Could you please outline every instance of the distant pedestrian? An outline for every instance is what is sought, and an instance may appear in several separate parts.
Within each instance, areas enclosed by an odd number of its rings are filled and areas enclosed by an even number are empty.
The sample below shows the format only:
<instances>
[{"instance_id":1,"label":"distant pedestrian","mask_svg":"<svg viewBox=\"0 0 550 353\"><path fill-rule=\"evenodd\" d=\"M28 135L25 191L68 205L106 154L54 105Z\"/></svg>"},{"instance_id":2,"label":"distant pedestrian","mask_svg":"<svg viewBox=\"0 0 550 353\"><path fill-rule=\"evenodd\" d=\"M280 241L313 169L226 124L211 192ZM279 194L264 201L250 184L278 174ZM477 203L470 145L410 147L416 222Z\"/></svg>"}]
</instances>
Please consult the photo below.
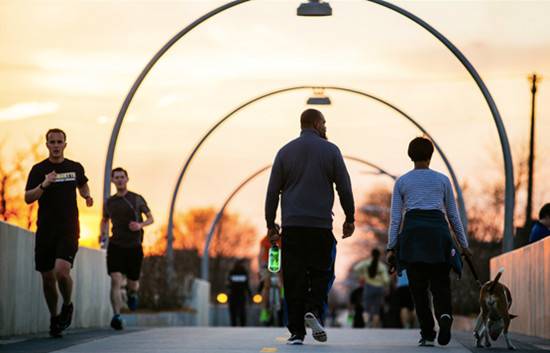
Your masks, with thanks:
<instances>
[{"instance_id":1,"label":"distant pedestrian","mask_svg":"<svg viewBox=\"0 0 550 353\"><path fill-rule=\"evenodd\" d=\"M363 316L364 312L363 299L364 285L362 284L353 290L352 290L350 294L349 303L349 317L352 328L365 328L365 321Z\"/></svg>"},{"instance_id":2,"label":"distant pedestrian","mask_svg":"<svg viewBox=\"0 0 550 353\"><path fill-rule=\"evenodd\" d=\"M324 343L328 338L323 325L323 321L328 302L328 294L334 279L334 264L336 253L336 240L332 232L334 193L335 185L346 217L342 230L344 238L350 237L354 231L354 202L350 179L341 153L337 146L327 141L325 119L320 111L308 108L300 117L301 133L299 137L288 143L278 151L273 164L266 197L265 214L268 232L272 241L280 239L275 223L276 212L281 199L282 225L282 262L284 293L287 303L289 321L288 326L291 335L287 344L302 344L306 333L306 325L312 329L313 339Z\"/></svg>"},{"instance_id":3,"label":"distant pedestrian","mask_svg":"<svg viewBox=\"0 0 550 353\"><path fill-rule=\"evenodd\" d=\"M397 257L398 270L406 269L419 323L421 328L420 346L433 346L436 335L429 293L432 293L436 316L439 324L438 344L447 345L451 339L452 313L450 280L449 273L452 265L459 273L461 270L460 255L456 252L449 228L450 223L466 256L471 256L466 235L459 217L452 188L449 179L444 175L430 169L429 167L434 148L431 141L421 136L411 141L408 148L408 155L414 163L414 169L398 178L393 189L388 247L388 263L393 262L392 258Z\"/></svg>"},{"instance_id":4,"label":"distant pedestrian","mask_svg":"<svg viewBox=\"0 0 550 353\"><path fill-rule=\"evenodd\" d=\"M370 258L362 261L355 265L354 270L360 277L361 281L365 283L364 288L363 299L365 311L368 316L367 326L370 327L377 328L381 327L381 320L380 315L384 302L384 296L390 281L387 266L380 261L381 252L377 249L372 249Z\"/></svg>"},{"instance_id":5,"label":"distant pedestrian","mask_svg":"<svg viewBox=\"0 0 550 353\"><path fill-rule=\"evenodd\" d=\"M546 203L539 211L539 217L538 221L535 221L530 232L529 243L532 243L542 239L550 235L550 203Z\"/></svg>"},{"instance_id":6,"label":"distant pedestrian","mask_svg":"<svg viewBox=\"0 0 550 353\"><path fill-rule=\"evenodd\" d=\"M49 152L48 158L33 166L29 174L25 190L25 201L29 204L38 200L38 215L35 248L35 266L37 271L41 273L43 284L43 291L50 314L50 327L49 334L53 337L61 337L62 331L70 326L72 320L73 310L72 296L73 282L70 273L77 252L80 229L76 190L86 202L86 207L92 207L93 203L83 166L79 163L65 158L64 151L67 145L65 132L59 129L50 129L46 134L46 146ZM58 287L63 299L61 311L58 315Z\"/></svg>"},{"instance_id":7,"label":"distant pedestrian","mask_svg":"<svg viewBox=\"0 0 550 353\"><path fill-rule=\"evenodd\" d=\"M107 271L111 279L111 302L113 310L113 317L111 321L111 327L116 330L122 330L124 325L120 313L122 302L121 290L123 286L124 276L126 276L127 300L128 308L133 311L138 307L138 297L139 281L143 257L142 243L144 234L143 228L154 223L152 214L144 198L140 195L128 190L127 186L129 179L127 171L120 167L112 170L111 179L117 190L116 194L112 195L106 202L101 223L101 242L106 241L109 233L109 219L112 224L112 237L108 240L107 257ZM142 220L144 214L146 219Z\"/></svg>"},{"instance_id":8,"label":"distant pedestrian","mask_svg":"<svg viewBox=\"0 0 550 353\"><path fill-rule=\"evenodd\" d=\"M246 326L247 322L247 302L249 302L252 296L249 284L249 274L245 266L244 260L238 260L233 267L228 276L229 298L229 305L231 326Z\"/></svg>"},{"instance_id":9,"label":"distant pedestrian","mask_svg":"<svg viewBox=\"0 0 550 353\"><path fill-rule=\"evenodd\" d=\"M414 305L410 291L408 278L406 270L403 270L397 277L397 282L396 287L399 306L401 324L403 328L408 329L414 327L415 320Z\"/></svg>"}]
</instances>

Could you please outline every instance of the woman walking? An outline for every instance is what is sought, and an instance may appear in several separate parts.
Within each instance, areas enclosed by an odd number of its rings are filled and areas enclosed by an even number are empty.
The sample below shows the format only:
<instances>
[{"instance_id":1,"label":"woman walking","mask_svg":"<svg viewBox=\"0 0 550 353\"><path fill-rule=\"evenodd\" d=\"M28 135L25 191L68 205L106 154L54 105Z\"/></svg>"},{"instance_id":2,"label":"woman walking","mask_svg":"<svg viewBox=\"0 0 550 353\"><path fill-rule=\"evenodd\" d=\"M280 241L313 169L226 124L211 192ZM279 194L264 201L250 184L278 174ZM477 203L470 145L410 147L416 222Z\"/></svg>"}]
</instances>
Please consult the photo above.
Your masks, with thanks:
<instances>
[{"instance_id":1,"label":"woman walking","mask_svg":"<svg viewBox=\"0 0 550 353\"><path fill-rule=\"evenodd\" d=\"M388 261L396 257L398 270L406 269L409 280L409 284L421 330L420 346L433 346L436 335L430 301L429 290L432 294L436 317L440 328L437 338L440 345L447 345L451 338L452 313L450 280L449 273L452 267L459 275L461 270L460 256L455 249L449 228L449 222L465 254L470 255L467 239L459 217L452 188L449 179L444 175L429 168L434 148L432 142L425 138L419 137L412 140L408 147L408 155L414 163L414 169L400 177L395 184L392 197L391 216L388 247Z\"/></svg>"},{"instance_id":2,"label":"woman walking","mask_svg":"<svg viewBox=\"0 0 550 353\"><path fill-rule=\"evenodd\" d=\"M368 327L377 328L381 327L380 313L384 300L385 289L389 283L389 278L387 266L380 261L380 251L377 249L373 249L371 253L371 258L360 262L354 268L359 275L361 281L365 283L363 293L364 307L365 311L368 315Z\"/></svg>"}]
</instances>

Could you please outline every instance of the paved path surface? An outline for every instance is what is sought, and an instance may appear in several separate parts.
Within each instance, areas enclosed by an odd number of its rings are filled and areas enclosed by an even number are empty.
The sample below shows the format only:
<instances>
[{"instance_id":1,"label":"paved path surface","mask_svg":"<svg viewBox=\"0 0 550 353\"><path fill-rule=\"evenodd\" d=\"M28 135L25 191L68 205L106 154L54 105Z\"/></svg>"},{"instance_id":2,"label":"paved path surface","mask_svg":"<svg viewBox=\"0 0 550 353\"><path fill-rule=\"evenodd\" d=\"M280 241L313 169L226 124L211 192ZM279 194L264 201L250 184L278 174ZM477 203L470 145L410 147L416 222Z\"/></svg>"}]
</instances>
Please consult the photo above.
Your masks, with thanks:
<instances>
[{"instance_id":1,"label":"paved path surface","mask_svg":"<svg viewBox=\"0 0 550 353\"><path fill-rule=\"evenodd\" d=\"M44 336L27 339L22 338L0 341L0 352L24 353L120 353L124 352L141 353L254 353L260 352L297 353L304 352L341 353L424 352L434 353L439 352L451 353L476 352L507 352L503 340L499 340L491 350L473 349L471 334L464 332L455 332L451 343L445 347L417 347L418 330L393 330L389 329L377 330L328 329L329 341L323 344L315 342L309 335L303 346L289 346L285 344L287 336L286 330L275 328L209 328L187 327L167 327L163 328L131 329L120 332L109 330L70 331L61 339L51 339ZM520 352L548 352L550 348L550 341L526 337L514 336L514 343Z\"/></svg>"}]
</instances>

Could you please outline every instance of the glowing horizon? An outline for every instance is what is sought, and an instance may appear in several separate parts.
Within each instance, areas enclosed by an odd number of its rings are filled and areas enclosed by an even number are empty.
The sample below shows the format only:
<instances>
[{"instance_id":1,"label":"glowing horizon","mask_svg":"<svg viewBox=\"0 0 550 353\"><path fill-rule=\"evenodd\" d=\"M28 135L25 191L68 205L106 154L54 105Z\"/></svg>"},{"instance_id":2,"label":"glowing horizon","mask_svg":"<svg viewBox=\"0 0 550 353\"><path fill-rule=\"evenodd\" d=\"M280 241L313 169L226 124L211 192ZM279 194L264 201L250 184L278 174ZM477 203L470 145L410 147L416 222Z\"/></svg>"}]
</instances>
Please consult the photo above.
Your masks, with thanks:
<instances>
[{"instance_id":1,"label":"glowing horizon","mask_svg":"<svg viewBox=\"0 0 550 353\"><path fill-rule=\"evenodd\" d=\"M499 142L487 105L472 79L445 47L416 25L382 8L362 0L330 1L335 15L324 19L300 18L294 16L298 1L254 1L223 13L192 31L168 52L146 79L130 107L117 144L114 166L123 165L130 173L129 188L145 196L157 221L147 232L153 235L165 223L172 191L183 162L198 139L216 120L247 100L274 89L298 85L334 85L364 90L394 103L423 124L446 151L462 183L467 181L473 191L500 180L502 172ZM182 27L225 1L89 2L63 0L53 3L11 1L0 2L0 21L5 25L0 34L0 48L5 55L0 59L0 135L2 160L40 138L49 127L61 127L68 134L66 156L84 164L96 206L87 210L79 200L82 230L81 245L96 246L99 227L104 159L113 121L131 84L156 50ZM550 35L545 14L550 12L549 2L400 2L396 3L426 20L456 44L475 66L492 93L506 126L515 161L525 158L531 98L527 76L534 71L545 77L550 75ZM273 97L250 106L214 134L192 164L177 201L177 212L200 206L219 206L236 185L260 166L271 162L277 149L299 134L297 118L310 92L304 91ZM322 109L327 118L329 138L345 153L373 161L396 175L411 168L403 151L407 141L420 133L387 109L361 98L329 91L333 105ZM550 170L544 152L550 148L550 139L543 138L550 129L550 92L544 79L538 90L535 197L534 212L550 195L550 187L542 182L550 177ZM262 235L264 226L262 210L267 176L256 179L237 196L229 208L250 220ZM365 168L348 162L357 201L377 184L391 186L390 182L363 173ZM440 159L435 157L434 168L446 172ZM518 206L525 197L520 192Z\"/></svg>"}]
</instances>

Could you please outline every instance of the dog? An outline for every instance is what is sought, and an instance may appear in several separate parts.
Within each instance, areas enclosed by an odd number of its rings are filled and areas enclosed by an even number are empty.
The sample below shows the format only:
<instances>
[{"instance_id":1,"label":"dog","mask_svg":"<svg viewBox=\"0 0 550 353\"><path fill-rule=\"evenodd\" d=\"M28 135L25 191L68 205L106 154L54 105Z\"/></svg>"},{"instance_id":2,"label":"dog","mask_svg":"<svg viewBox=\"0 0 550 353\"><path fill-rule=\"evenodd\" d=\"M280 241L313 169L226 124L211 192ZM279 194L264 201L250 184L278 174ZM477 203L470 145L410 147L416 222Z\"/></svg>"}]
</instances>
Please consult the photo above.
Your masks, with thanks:
<instances>
[{"instance_id":1,"label":"dog","mask_svg":"<svg viewBox=\"0 0 550 353\"><path fill-rule=\"evenodd\" d=\"M496 341L502 332L508 349L513 350L515 349L510 340L508 333L509 327L511 320L518 316L508 313L512 303L511 291L504 285L498 282L505 268L501 268L493 281L488 281L481 287L480 294L480 313L477 318L474 330L474 336L476 340L476 347L483 348L481 342L484 337L486 348L492 347L489 338Z\"/></svg>"}]
</instances>

